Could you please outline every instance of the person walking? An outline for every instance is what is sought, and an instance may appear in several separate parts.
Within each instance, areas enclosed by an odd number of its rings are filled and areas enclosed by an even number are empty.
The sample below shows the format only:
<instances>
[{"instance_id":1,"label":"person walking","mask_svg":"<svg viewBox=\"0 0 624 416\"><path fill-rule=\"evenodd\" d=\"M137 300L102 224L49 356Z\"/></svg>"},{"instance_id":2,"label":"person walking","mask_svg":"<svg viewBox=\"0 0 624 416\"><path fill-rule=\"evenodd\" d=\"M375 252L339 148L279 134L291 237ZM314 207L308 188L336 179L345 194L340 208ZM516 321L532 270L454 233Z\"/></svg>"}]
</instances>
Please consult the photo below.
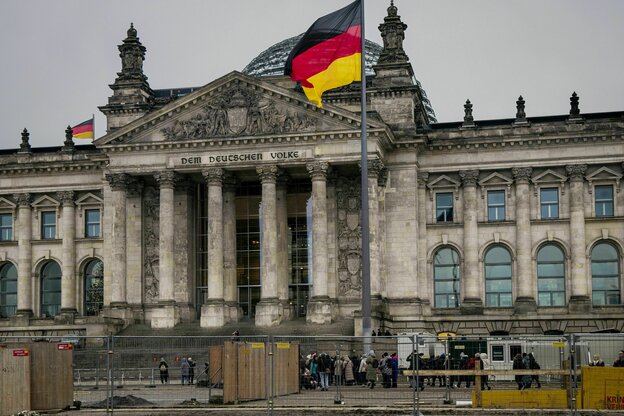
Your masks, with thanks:
<instances>
[{"instance_id":1,"label":"person walking","mask_svg":"<svg viewBox=\"0 0 624 416\"><path fill-rule=\"evenodd\" d=\"M538 370L542 368L541 367L535 358L533 352L530 352L528 355L529 359L529 363L530 369ZM535 380L537 387L537 388L541 388L541 384L540 382L539 375L538 374L534 374L532 375L531 376L531 381Z\"/></svg>"},{"instance_id":2,"label":"person walking","mask_svg":"<svg viewBox=\"0 0 624 416\"><path fill-rule=\"evenodd\" d=\"M367 385L370 389L374 389L376 381L377 372L377 368L379 363L375 356L373 349L368 354L366 360L366 375Z\"/></svg>"},{"instance_id":3,"label":"person walking","mask_svg":"<svg viewBox=\"0 0 624 416\"><path fill-rule=\"evenodd\" d=\"M524 368L522 360L522 356L519 352L514 358L513 360L512 367L513 370L520 370L524 369ZM516 382L518 386L518 390L522 390L523 383L522 382L522 375L517 375L516 373L515 378L515 382Z\"/></svg>"},{"instance_id":4,"label":"person walking","mask_svg":"<svg viewBox=\"0 0 624 416\"><path fill-rule=\"evenodd\" d=\"M481 362L481 368L484 370L491 370L492 366L487 353L482 353L478 356ZM485 376L481 376L481 389L483 390L486 388L491 391L491 387L489 383L489 376L487 375L483 375Z\"/></svg>"},{"instance_id":5,"label":"person walking","mask_svg":"<svg viewBox=\"0 0 624 416\"><path fill-rule=\"evenodd\" d=\"M168 365L165 360L163 356L162 358L161 356L160 361L158 368L159 368L160 378L161 384L167 384L168 382Z\"/></svg>"}]
</instances>

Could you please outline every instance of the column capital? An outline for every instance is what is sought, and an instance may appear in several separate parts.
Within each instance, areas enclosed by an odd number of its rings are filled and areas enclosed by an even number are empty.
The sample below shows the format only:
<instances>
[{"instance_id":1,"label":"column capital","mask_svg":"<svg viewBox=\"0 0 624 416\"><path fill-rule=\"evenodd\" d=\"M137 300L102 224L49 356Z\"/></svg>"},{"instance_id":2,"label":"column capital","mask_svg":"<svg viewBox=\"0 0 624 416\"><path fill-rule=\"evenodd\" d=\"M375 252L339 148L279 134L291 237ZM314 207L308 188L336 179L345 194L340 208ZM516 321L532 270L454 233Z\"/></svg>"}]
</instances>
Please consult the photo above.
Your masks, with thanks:
<instances>
[{"instance_id":1,"label":"column capital","mask_svg":"<svg viewBox=\"0 0 624 416\"><path fill-rule=\"evenodd\" d=\"M574 165L567 165L566 167L566 171L569 177L571 182L574 182L583 181L587 168L587 164L578 164Z\"/></svg>"},{"instance_id":2,"label":"column capital","mask_svg":"<svg viewBox=\"0 0 624 416\"><path fill-rule=\"evenodd\" d=\"M29 207L32 202L32 194L28 193L17 193L13 195L13 197L17 203L18 206L25 206Z\"/></svg>"},{"instance_id":3,"label":"column capital","mask_svg":"<svg viewBox=\"0 0 624 416\"><path fill-rule=\"evenodd\" d=\"M377 158L373 159L369 159L368 162L368 177L371 178L378 178L378 177L380 173L385 167L384 163L380 160L380 159ZM361 172L361 163L358 163L360 170Z\"/></svg>"},{"instance_id":4,"label":"column capital","mask_svg":"<svg viewBox=\"0 0 624 416\"><path fill-rule=\"evenodd\" d=\"M256 171L258 174L262 183L267 182L276 182L278 172L279 172L277 165L261 165L256 168Z\"/></svg>"},{"instance_id":5,"label":"column capital","mask_svg":"<svg viewBox=\"0 0 624 416\"><path fill-rule=\"evenodd\" d=\"M421 171L420 170L417 174L417 178L418 186L422 188L425 188L427 184L429 177L429 172Z\"/></svg>"},{"instance_id":6,"label":"column capital","mask_svg":"<svg viewBox=\"0 0 624 416\"><path fill-rule=\"evenodd\" d=\"M57 198L61 201L62 204L65 205L71 206L74 202L75 196L75 192L73 191L61 191L56 193Z\"/></svg>"},{"instance_id":7,"label":"column capital","mask_svg":"<svg viewBox=\"0 0 624 416\"><path fill-rule=\"evenodd\" d=\"M131 178L131 180L129 180L127 184L126 189L128 196L134 197L139 196L141 195L144 187L144 183L143 181L139 179Z\"/></svg>"},{"instance_id":8,"label":"column capital","mask_svg":"<svg viewBox=\"0 0 624 416\"><path fill-rule=\"evenodd\" d=\"M126 190L131 180L130 175L123 173L111 173L105 175L105 178L108 182L112 190L117 191L121 191Z\"/></svg>"},{"instance_id":9,"label":"column capital","mask_svg":"<svg viewBox=\"0 0 624 416\"><path fill-rule=\"evenodd\" d=\"M307 164L306 167L310 176L313 180L326 180L330 168L328 163L323 161L315 161Z\"/></svg>"},{"instance_id":10,"label":"column capital","mask_svg":"<svg viewBox=\"0 0 624 416\"><path fill-rule=\"evenodd\" d=\"M179 181L180 179L179 175L175 171L171 170L166 170L168 171L163 171L154 175L154 177L161 188L171 188L175 187L175 183Z\"/></svg>"},{"instance_id":11,"label":"column capital","mask_svg":"<svg viewBox=\"0 0 624 416\"><path fill-rule=\"evenodd\" d=\"M527 182L531 179L532 173L532 168L528 167L515 167L513 168L512 169L512 174L514 178L517 183L529 183Z\"/></svg>"},{"instance_id":12,"label":"column capital","mask_svg":"<svg viewBox=\"0 0 624 416\"><path fill-rule=\"evenodd\" d=\"M202 171L202 175L207 185L215 185L222 186L224 177L224 171L222 168L214 167Z\"/></svg>"},{"instance_id":13,"label":"column capital","mask_svg":"<svg viewBox=\"0 0 624 416\"><path fill-rule=\"evenodd\" d=\"M479 170L473 169L475 170L465 170L459 171L459 175L464 186L476 186L479 174Z\"/></svg>"},{"instance_id":14,"label":"column capital","mask_svg":"<svg viewBox=\"0 0 624 416\"><path fill-rule=\"evenodd\" d=\"M276 186L279 188L286 188L287 185L290 180L290 175L286 172L282 170L280 170L276 178Z\"/></svg>"},{"instance_id":15,"label":"column capital","mask_svg":"<svg viewBox=\"0 0 624 416\"><path fill-rule=\"evenodd\" d=\"M378 180L378 186L383 187L385 187L388 179L388 169L385 167L384 167L379 171Z\"/></svg>"},{"instance_id":16,"label":"column capital","mask_svg":"<svg viewBox=\"0 0 624 416\"><path fill-rule=\"evenodd\" d=\"M238 180L236 176L233 172L228 171L224 171L222 185L225 192L229 191L233 192L235 191Z\"/></svg>"}]
</instances>

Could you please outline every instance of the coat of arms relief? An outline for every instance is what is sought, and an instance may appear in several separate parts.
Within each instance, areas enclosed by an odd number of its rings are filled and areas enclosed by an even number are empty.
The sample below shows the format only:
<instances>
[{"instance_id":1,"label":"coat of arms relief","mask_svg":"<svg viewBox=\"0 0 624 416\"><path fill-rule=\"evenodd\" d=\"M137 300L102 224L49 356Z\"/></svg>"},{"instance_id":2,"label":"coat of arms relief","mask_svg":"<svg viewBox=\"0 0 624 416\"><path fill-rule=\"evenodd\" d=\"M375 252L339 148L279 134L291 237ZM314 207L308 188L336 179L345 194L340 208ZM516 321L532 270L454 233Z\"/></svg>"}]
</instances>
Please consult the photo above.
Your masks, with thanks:
<instances>
[{"instance_id":1,"label":"coat of arms relief","mask_svg":"<svg viewBox=\"0 0 624 416\"><path fill-rule=\"evenodd\" d=\"M311 132L316 130L318 119L304 115L270 100L254 91L236 86L204 105L198 113L185 120L177 120L171 125L160 130L167 140L182 140L203 139L243 135L274 134L301 132Z\"/></svg>"}]
</instances>

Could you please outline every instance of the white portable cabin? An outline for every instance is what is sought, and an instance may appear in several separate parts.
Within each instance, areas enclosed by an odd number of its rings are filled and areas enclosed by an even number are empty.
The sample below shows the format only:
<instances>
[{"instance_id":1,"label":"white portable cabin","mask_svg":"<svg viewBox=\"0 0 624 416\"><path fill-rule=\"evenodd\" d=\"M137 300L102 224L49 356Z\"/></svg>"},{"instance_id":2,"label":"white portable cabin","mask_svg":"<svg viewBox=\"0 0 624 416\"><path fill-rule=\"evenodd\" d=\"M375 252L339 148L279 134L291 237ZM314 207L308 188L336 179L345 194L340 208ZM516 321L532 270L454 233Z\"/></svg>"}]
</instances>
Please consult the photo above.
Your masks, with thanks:
<instances>
[{"instance_id":1,"label":"white portable cabin","mask_svg":"<svg viewBox=\"0 0 624 416\"><path fill-rule=\"evenodd\" d=\"M406 369L410 367L410 362L407 361L407 357L416 349L418 352L423 354L423 360L434 356L438 356L446 352L445 344L439 341L437 336L431 333L417 332L413 333L401 333L397 335L397 351L399 362L399 368Z\"/></svg>"}]
</instances>

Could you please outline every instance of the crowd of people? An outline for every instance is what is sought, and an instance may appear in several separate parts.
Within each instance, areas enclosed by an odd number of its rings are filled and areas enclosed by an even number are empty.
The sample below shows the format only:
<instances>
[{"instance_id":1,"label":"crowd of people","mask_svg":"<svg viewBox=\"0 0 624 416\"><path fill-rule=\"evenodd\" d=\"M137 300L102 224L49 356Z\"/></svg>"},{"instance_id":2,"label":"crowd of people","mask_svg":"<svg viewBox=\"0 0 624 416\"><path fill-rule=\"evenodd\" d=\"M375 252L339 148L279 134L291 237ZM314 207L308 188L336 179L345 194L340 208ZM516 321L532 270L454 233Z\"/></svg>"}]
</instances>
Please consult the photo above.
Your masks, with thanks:
<instances>
[{"instance_id":1,"label":"crowd of people","mask_svg":"<svg viewBox=\"0 0 624 416\"><path fill-rule=\"evenodd\" d=\"M191 357L186 358L182 358L180 363L181 385L194 385L195 371L196 364ZM160 378L161 384L169 384L169 366L163 357L161 357L158 367Z\"/></svg>"}]
</instances>

